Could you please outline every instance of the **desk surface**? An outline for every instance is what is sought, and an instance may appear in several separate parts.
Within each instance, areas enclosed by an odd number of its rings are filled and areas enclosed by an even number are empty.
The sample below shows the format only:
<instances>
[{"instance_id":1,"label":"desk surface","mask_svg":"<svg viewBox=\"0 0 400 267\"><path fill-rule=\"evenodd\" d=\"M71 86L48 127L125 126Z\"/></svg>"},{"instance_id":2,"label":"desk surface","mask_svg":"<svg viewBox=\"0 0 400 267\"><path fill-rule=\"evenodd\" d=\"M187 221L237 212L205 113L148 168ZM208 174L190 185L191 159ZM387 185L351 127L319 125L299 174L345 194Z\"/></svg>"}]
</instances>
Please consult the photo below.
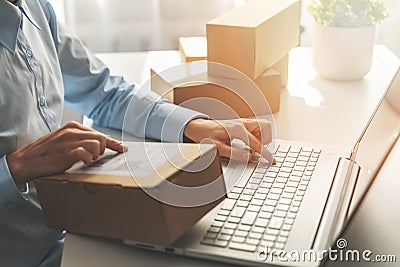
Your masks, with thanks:
<instances>
[{"instance_id":1,"label":"desk surface","mask_svg":"<svg viewBox=\"0 0 400 267\"><path fill-rule=\"evenodd\" d=\"M372 69L363 80L349 83L339 83L320 79L315 73L311 61L311 48L295 48L290 52L289 79L288 88L281 91L281 110L274 115L277 138L300 141L325 144L352 146L358 137L367 121L398 67L400 62L396 56L383 46L375 46ZM162 254L124 246L118 242L105 239L68 234L66 240L62 262L62 267L94 266L98 267L107 266L189 266L229 266L218 263L209 262ZM363 218L373 218L378 211L381 216L373 222L377 229L371 232L362 220L355 220L349 232L350 243L356 246L376 248L387 253L400 251L400 238L390 242L387 251L382 250L384 244L374 242L374 235L376 240L393 239L393 233L397 233L397 226L400 221L400 217L393 217L394 212L389 213L386 219L375 203L384 203L385 199L376 195L380 199L370 202L376 205L364 205ZM103 54L99 55L110 67L112 73L124 75L128 81L140 83L149 71L146 61L147 53L118 53L116 54ZM387 195L389 203L394 203L393 196ZM371 236L366 244L366 233ZM384 223L390 220L390 225ZM351 231L354 227L358 231ZM397 182L391 179L392 184ZM386 187L382 184L380 188Z\"/></svg>"}]
</instances>

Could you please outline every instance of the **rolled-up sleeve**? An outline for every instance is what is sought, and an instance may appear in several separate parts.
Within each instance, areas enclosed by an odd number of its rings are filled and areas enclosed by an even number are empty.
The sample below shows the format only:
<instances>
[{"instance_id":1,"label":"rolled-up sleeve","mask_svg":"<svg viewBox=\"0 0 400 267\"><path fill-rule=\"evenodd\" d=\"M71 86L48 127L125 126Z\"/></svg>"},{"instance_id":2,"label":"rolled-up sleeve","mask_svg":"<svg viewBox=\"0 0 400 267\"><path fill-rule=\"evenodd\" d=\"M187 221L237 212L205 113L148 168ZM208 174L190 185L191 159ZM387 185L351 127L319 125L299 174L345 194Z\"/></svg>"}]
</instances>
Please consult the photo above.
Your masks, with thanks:
<instances>
[{"instance_id":1,"label":"rolled-up sleeve","mask_svg":"<svg viewBox=\"0 0 400 267\"><path fill-rule=\"evenodd\" d=\"M181 107L172 104L160 99L158 95L148 92L142 92L133 85L126 82L123 77L111 76L108 67L90 51L86 48L80 40L61 23L57 21L52 7L48 4L46 11L59 58L65 90L65 103L72 108L92 119L97 125L123 130L129 133L142 138L146 137L169 142L183 142L183 129L188 122L195 118L206 118L206 115Z\"/></svg>"}]
</instances>

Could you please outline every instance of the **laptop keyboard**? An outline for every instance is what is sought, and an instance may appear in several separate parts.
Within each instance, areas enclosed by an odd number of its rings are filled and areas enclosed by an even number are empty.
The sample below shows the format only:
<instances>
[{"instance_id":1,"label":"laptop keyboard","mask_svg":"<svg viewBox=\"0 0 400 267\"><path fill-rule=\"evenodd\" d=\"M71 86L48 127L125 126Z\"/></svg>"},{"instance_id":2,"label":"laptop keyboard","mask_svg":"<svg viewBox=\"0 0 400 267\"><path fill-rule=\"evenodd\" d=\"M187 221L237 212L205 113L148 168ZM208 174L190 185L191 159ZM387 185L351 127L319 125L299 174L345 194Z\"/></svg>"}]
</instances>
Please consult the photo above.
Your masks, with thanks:
<instances>
[{"instance_id":1,"label":"laptop keyboard","mask_svg":"<svg viewBox=\"0 0 400 267\"><path fill-rule=\"evenodd\" d=\"M239 182L228 194L209 229L202 239L201 244L250 252L254 252L266 248L273 249L284 249L289 235L321 152L321 150L308 148L281 145L276 148L275 153L276 164L269 168L265 162L260 161L249 179L243 183Z\"/></svg>"}]
</instances>

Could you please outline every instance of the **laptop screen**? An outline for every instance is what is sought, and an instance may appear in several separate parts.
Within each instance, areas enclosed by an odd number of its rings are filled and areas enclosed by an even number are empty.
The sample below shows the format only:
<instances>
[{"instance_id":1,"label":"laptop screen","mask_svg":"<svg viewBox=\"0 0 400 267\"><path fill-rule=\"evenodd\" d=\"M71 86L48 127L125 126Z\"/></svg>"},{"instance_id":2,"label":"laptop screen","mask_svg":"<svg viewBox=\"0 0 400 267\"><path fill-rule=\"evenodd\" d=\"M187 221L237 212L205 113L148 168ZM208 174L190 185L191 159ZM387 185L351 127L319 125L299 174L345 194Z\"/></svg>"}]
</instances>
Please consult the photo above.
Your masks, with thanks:
<instances>
[{"instance_id":1,"label":"laptop screen","mask_svg":"<svg viewBox=\"0 0 400 267\"><path fill-rule=\"evenodd\" d=\"M369 187L376 174L395 142L399 134L400 124L400 70L399 68L385 94L366 127L365 128L358 141L358 150L356 154L355 161L361 166L360 174L351 204L349 215L351 215L361 200L364 194Z\"/></svg>"}]
</instances>

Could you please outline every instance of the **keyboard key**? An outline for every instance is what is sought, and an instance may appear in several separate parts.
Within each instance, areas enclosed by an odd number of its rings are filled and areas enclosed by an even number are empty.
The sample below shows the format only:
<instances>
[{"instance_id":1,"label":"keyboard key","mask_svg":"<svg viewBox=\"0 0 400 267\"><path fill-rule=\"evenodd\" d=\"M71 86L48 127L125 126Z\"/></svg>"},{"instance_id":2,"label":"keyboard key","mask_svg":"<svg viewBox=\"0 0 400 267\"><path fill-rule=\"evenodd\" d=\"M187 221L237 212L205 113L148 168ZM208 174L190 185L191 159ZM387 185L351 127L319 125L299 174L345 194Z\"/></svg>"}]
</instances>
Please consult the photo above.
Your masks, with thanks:
<instances>
[{"instance_id":1,"label":"keyboard key","mask_svg":"<svg viewBox=\"0 0 400 267\"><path fill-rule=\"evenodd\" d=\"M275 229L268 228L266 231L266 234L271 235L275 235L275 236L279 234L279 230Z\"/></svg>"},{"instance_id":2,"label":"keyboard key","mask_svg":"<svg viewBox=\"0 0 400 267\"><path fill-rule=\"evenodd\" d=\"M295 193L297 194L295 195L304 196L305 192L306 191L299 191Z\"/></svg>"},{"instance_id":3,"label":"keyboard key","mask_svg":"<svg viewBox=\"0 0 400 267\"><path fill-rule=\"evenodd\" d=\"M282 165L282 167L294 168L295 166L295 164L291 162L284 162Z\"/></svg>"},{"instance_id":4,"label":"keyboard key","mask_svg":"<svg viewBox=\"0 0 400 267\"><path fill-rule=\"evenodd\" d=\"M273 188L277 188L282 189L285 187L285 183L274 183Z\"/></svg>"},{"instance_id":5,"label":"keyboard key","mask_svg":"<svg viewBox=\"0 0 400 267\"><path fill-rule=\"evenodd\" d=\"M233 217L239 217L239 218L243 217L243 216L245 212L245 208L243 207L236 207L232 210L231 215Z\"/></svg>"},{"instance_id":6,"label":"keyboard key","mask_svg":"<svg viewBox=\"0 0 400 267\"><path fill-rule=\"evenodd\" d=\"M297 213L299 209L300 208L296 207L292 206L290 209L290 212Z\"/></svg>"},{"instance_id":7,"label":"keyboard key","mask_svg":"<svg viewBox=\"0 0 400 267\"><path fill-rule=\"evenodd\" d=\"M301 172L303 172L307 169L305 167L301 166L295 166L293 170L296 171Z\"/></svg>"},{"instance_id":8,"label":"keyboard key","mask_svg":"<svg viewBox=\"0 0 400 267\"><path fill-rule=\"evenodd\" d=\"M222 228L211 226L207 231L207 232L214 233L219 233L221 229Z\"/></svg>"},{"instance_id":9,"label":"keyboard key","mask_svg":"<svg viewBox=\"0 0 400 267\"><path fill-rule=\"evenodd\" d=\"M267 194L256 193L253 197L253 201L256 200L260 200L262 204L262 201L266 198Z\"/></svg>"},{"instance_id":10,"label":"keyboard key","mask_svg":"<svg viewBox=\"0 0 400 267\"><path fill-rule=\"evenodd\" d=\"M274 183L275 179L276 178L266 178L265 177L264 182L269 183Z\"/></svg>"},{"instance_id":11,"label":"keyboard key","mask_svg":"<svg viewBox=\"0 0 400 267\"><path fill-rule=\"evenodd\" d=\"M244 244L231 242L229 246L229 248L237 250L245 251L250 252L255 252L257 247L255 246L257 245Z\"/></svg>"},{"instance_id":12,"label":"keyboard key","mask_svg":"<svg viewBox=\"0 0 400 267\"><path fill-rule=\"evenodd\" d=\"M214 219L216 221L222 221L223 222L227 220L227 216L220 215L216 215Z\"/></svg>"},{"instance_id":13,"label":"keyboard key","mask_svg":"<svg viewBox=\"0 0 400 267\"><path fill-rule=\"evenodd\" d=\"M321 149L314 149L314 151L312 152L319 154L321 153Z\"/></svg>"},{"instance_id":14,"label":"keyboard key","mask_svg":"<svg viewBox=\"0 0 400 267\"><path fill-rule=\"evenodd\" d=\"M262 206L250 205L248 209L247 208L248 211L257 212L258 213L260 211L261 207Z\"/></svg>"},{"instance_id":15,"label":"keyboard key","mask_svg":"<svg viewBox=\"0 0 400 267\"><path fill-rule=\"evenodd\" d=\"M264 201L264 205L267 206L275 207L277 204L277 200L274 200L268 199Z\"/></svg>"},{"instance_id":16,"label":"keyboard key","mask_svg":"<svg viewBox=\"0 0 400 267\"><path fill-rule=\"evenodd\" d=\"M318 160L318 158L312 158L311 157L310 162L317 162Z\"/></svg>"},{"instance_id":17,"label":"keyboard key","mask_svg":"<svg viewBox=\"0 0 400 267\"><path fill-rule=\"evenodd\" d=\"M288 180L287 178L279 177L275 179L276 183L281 183L285 184Z\"/></svg>"},{"instance_id":18,"label":"keyboard key","mask_svg":"<svg viewBox=\"0 0 400 267\"><path fill-rule=\"evenodd\" d=\"M255 223L255 226L261 227L265 227L263 228L267 227L269 220L267 219L258 218Z\"/></svg>"},{"instance_id":19,"label":"keyboard key","mask_svg":"<svg viewBox=\"0 0 400 267\"><path fill-rule=\"evenodd\" d=\"M299 184L298 182L289 181L287 184L288 187L292 187L297 188Z\"/></svg>"},{"instance_id":20,"label":"keyboard key","mask_svg":"<svg viewBox=\"0 0 400 267\"><path fill-rule=\"evenodd\" d=\"M247 207L249 205L249 201L238 200L236 206L241 207Z\"/></svg>"},{"instance_id":21,"label":"keyboard key","mask_svg":"<svg viewBox=\"0 0 400 267\"><path fill-rule=\"evenodd\" d=\"M284 190L277 188L272 188L270 191L270 193L276 194L280 194L278 195L282 194L282 191Z\"/></svg>"},{"instance_id":22,"label":"keyboard key","mask_svg":"<svg viewBox=\"0 0 400 267\"><path fill-rule=\"evenodd\" d=\"M272 215L272 212L267 212L263 211L259 213L258 217L261 218L266 219L270 219Z\"/></svg>"},{"instance_id":23,"label":"keyboard key","mask_svg":"<svg viewBox=\"0 0 400 267\"><path fill-rule=\"evenodd\" d=\"M211 226L218 227L220 228L224 226L224 222L218 221L213 221L211 225Z\"/></svg>"},{"instance_id":24,"label":"keyboard key","mask_svg":"<svg viewBox=\"0 0 400 267\"><path fill-rule=\"evenodd\" d=\"M246 231L236 230L235 235L236 236L243 237L247 237L248 236L248 232Z\"/></svg>"},{"instance_id":25,"label":"keyboard key","mask_svg":"<svg viewBox=\"0 0 400 267\"><path fill-rule=\"evenodd\" d=\"M276 153L275 156L277 158L286 158L287 154L286 152L280 152L280 151Z\"/></svg>"},{"instance_id":26,"label":"keyboard key","mask_svg":"<svg viewBox=\"0 0 400 267\"><path fill-rule=\"evenodd\" d=\"M265 232L265 228L263 227L253 226L251 230L252 232L257 233L263 233Z\"/></svg>"},{"instance_id":27,"label":"keyboard key","mask_svg":"<svg viewBox=\"0 0 400 267\"><path fill-rule=\"evenodd\" d=\"M289 151L291 152L298 153L302 150L301 149L300 147L294 147L292 146Z\"/></svg>"},{"instance_id":28,"label":"keyboard key","mask_svg":"<svg viewBox=\"0 0 400 267\"><path fill-rule=\"evenodd\" d=\"M276 207L277 210L286 211L290 210L289 209L289 205L282 204L278 204Z\"/></svg>"},{"instance_id":29,"label":"keyboard key","mask_svg":"<svg viewBox=\"0 0 400 267\"><path fill-rule=\"evenodd\" d=\"M217 233L208 232L204 237L206 239L216 239L217 235Z\"/></svg>"},{"instance_id":30,"label":"keyboard key","mask_svg":"<svg viewBox=\"0 0 400 267\"><path fill-rule=\"evenodd\" d=\"M246 244L254 245L258 245L260 241L258 240L260 239L255 239L249 238L246 240Z\"/></svg>"},{"instance_id":31,"label":"keyboard key","mask_svg":"<svg viewBox=\"0 0 400 267\"><path fill-rule=\"evenodd\" d=\"M285 162L289 162L294 163L296 162L296 158L287 158L286 157Z\"/></svg>"},{"instance_id":32,"label":"keyboard key","mask_svg":"<svg viewBox=\"0 0 400 267\"><path fill-rule=\"evenodd\" d=\"M282 226L282 230L290 231L292 226L291 224L285 224Z\"/></svg>"},{"instance_id":33,"label":"keyboard key","mask_svg":"<svg viewBox=\"0 0 400 267\"><path fill-rule=\"evenodd\" d=\"M235 193L239 194L242 193L243 189L244 188L238 188L236 187L232 189L231 192L231 193Z\"/></svg>"},{"instance_id":34,"label":"keyboard key","mask_svg":"<svg viewBox=\"0 0 400 267\"><path fill-rule=\"evenodd\" d=\"M257 214L256 212L247 211L243 217L241 222L242 224L251 225L253 224L256 218Z\"/></svg>"},{"instance_id":35,"label":"keyboard key","mask_svg":"<svg viewBox=\"0 0 400 267\"><path fill-rule=\"evenodd\" d=\"M302 147L301 151L308 152L312 152L313 151L312 148L304 147Z\"/></svg>"},{"instance_id":36,"label":"keyboard key","mask_svg":"<svg viewBox=\"0 0 400 267\"><path fill-rule=\"evenodd\" d=\"M304 180L300 182L300 185L307 186L308 186L309 182L308 181L304 181Z\"/></svg>"},{"instance_id":37,"label":"keyboard key","mask_svg":"<svg viewBox=\"0 0 400 267\"><path fill-rule=\"evenodd\" d=\"M302 201L303 197L304 196L296 195L293 199L293 200L298 201Z\"/></svg>"},{"instance_id":38,"label":"keyboard key","mask_svg":"<svg viewBox=\"0 0 400 267\"><path fill-rule=\"evenodd\" d=\"M286 192L291 193L295 193L296 192L296 188L292 187L287 187L283 190Z\"/></svg>"},{"instance_id":39,"label":"keyboard key","mask_svg":"<svg viewBox=\"0 0 400 267\"><path fill-rule=\"evenodd\" d=\"M272 214L277 217L282 217L282 218L286 217L287 212L286 211L276 210L274 210L276 211Z\"/></svg>"},{"instance_id":40,"label":"keyboard key","mask_svg":"<svg viewBox=\"0 0 400 267\"><path fill-rule=\"evenodd\" d=\"M287 237L279 236L278 236L276 241L280 243L286 243L287 239Z\"/></svg>"},{"instance_id":41,"label":"keyboard key","mask_svg":"<svg viewBox=\"0 0 400 267\"><path fill-rule=\"evenodd\" d=\"M269 206L265 205L262 207L262 211L264 212L268 212L272 213L273 212L275 208L273 206Z\"/></svg>"},{"instance_id":42,"label":"keyboard key","mask_svg":"<svg viewBox=\"0 0 400 267\"><path fill-rule=\"evenodd\" d=\"M288 237L289 235L289 231L283 230L282 230L279 235L284 237Z\"/></svg>"},{"instance_id":43,"label":"keyboard key","mask_svg":"<svg viewBox=\"0 0 400 267\"><path fill-rule=\"evenodd\" d=\"M241 219L237 217L229 217L228 222L238 224L239 223Z\"/></svg>"},{"instance_id":44,"label":"keyboard key","mask_svg":"<svg viewBox=\"0 0 400 267\"><path fill-rule=\"evenodd\" d=\"M273 247L274 243L273 241L263 240L261 240L260 243L260 249L265 249L265 247L268 247L270 249Z\"/></svg>"},{"instance_id":45,"label":"keyboard key","mask_svg":"<svg viewBox=\"0 0 400 267\"><path fill-rule=\"evenodd\" d=\"M292 201L291 199L287 198L282 198L281 196L281 199L279 201L280 204L290 205Z\"/></svg>"},{"instance_id":46,"label":"keyboard key","mask_svg":"<svg viewBox=\"0 0 400 267\"><path fill-rule=\"evenodd\" d=\"M277 172L268 172L266 176L267 177L272 178L276 178L278 174ZM272 181L273 183L273 180Z\"/></svg>"},{"instance_id":47,"label":"keyboard key","mask_svg":"<svg viewBox=\"0 0 400 267\"><path fill-rule=\"evenodd\" d=\"M300 176L290 176L289 181L298 182L300 182L301 178Z\"/></svg>"},{"instance_id":48,"label":"keyboard key","mask_svg":"<svg viewBox=\"0 0 400 267\"><path fill-rule=\"evenodd\" d=\"M257 167L254 172L257 173L265 174L266 173L268 169L267 168Z\"/></svg>"},{"instance_id":49,"label":"keyboard key","mask_svg":"<svg viewBox=\"0 0 400 267\"><path fill-rule=\"evenodd\" d=\"M252 177L253 179L250 179L250 183L251 181L252 180L255 178L258 179L256 178L261 179L262 179L264 175L261 173L253 173Z\"/></svg>"},{"instance_id":50,"label":"keyboard key","mask_svg":"<svg viewBox=\"0 0 400 267\"><path fill-rule=\"evenodd\" d=\"M260 233L252 232L249 234L249 238L256 239L258 240L262 238L263 235Z\"/></svg>"},{"instance_id":51,"label":"keyboard key","mask_svg":"<svg viewBox=\"0 0 400 267\"><path fill-rule=\"evenodd\" d=\"M301 191L305 191L307 188L307 186L301 185L297 188Z\"/></svg>"},{"instance_id":52,"label":"keyboard key","mask_svg":"<svg viewBox=\"0 0 400 267\"><path fill-rule=\"evenodd\" d=\"M236 232L232 229L230 229L224 228L223 230L222 228L221 234L229 235L230 236L234 234L232 233Z\"/></svg>"},{"instance_id":53,"label":"keyboard key","mask_svg":"<svg viewBox=\"0 0 400 267\"><path fill-rule=\"evenodd\" d=\"M279 200L280 196L279 194L270 194L272 193L268 194L267 198L273 200Z\"/></svg>"},{"instance_id":54,"label":"keyboard key","mask_svg":"<svg viewBox=\"0 0 400 267\"><path fill-rule=\"evenodd\" d=\"M232 236L230 235L222 234L218 236L218 240L230 241L228 240L230 240Z\"/></svg>"},{"instance_id":55,"label":"keyboard key","mask_svg":"<svg viewBox=\"0 0 400 267\"><path fill-rule=\"evenodd\" d=\"M228 210L219 210L218 213L218 215L228 216L230 213L230 211Z\"/></svg>"},{"instance_id":56,"label":"keyboard key","mask_svg":"<svg viewBox=\"0 0 400 267\"><path fill-rule=\"evenodd\" d=\"M236 193L228 193L227 196L229 199L237 200L240 196L240 194Z\"/></svg>"},{"instance_id":57,"label":"keyboard key","mask_svg":"<svg viewBox=\"0 0 400 267\"><path fill-rule=\"evenodd\" d=\"M299 153L289 152L287 155L287 157L295 158L299 157Z\"/></svg>"},{"instance_id":58,"label":"keyboard key","mask_svg":"<svg viewBox=\"0 0 400 267\"><path fill-rule=\"evenodd\" d=\"M292 206L295 207L300 207L301 203L300 201L294 200L293 199Z\"/></svg>"},{"instance_id":59,"label":"keyboard key","mask_svg":"<svg viewBox=\"0 0 400 267\"><path fill-rule=\"evenodd\" d=\"M253 198L252 197L251 195L241 195L240 200L249 201Z\"/></svg>"},{"instance_id":60,"label":"keyboard key","mask_svg":"<svg viewBox=\"0 0 400 267\"><path fill-rule=\"evenodd\" d=\"M278 243L275 243L274 247L277 249L281 250L284 249L285 245L286 244L282 243L276 242Z\"/></svg>"},{"instance_id":61,"label":"keyboard key","mask_svg":"<svg viewBox=\"0 0 400 267\"><path fill-rule=\"evenodd\" d=\"M239 224L234 223L230 223L228 222L223 225L225 227L223 228L232 229L236 229L238 225Z\"/></svg>"},{"instance_id":62,"label":"keyboard key","mask_svg":"<svg viewBox=\"0 0 400 267\"><path fill-rule=\"evenodd\" d=\"M278 149L279 152L288 153L290 150L291 146L287 145L280 145Z\"/></svg>"},{"instance_id":63,"label":"keyboard key","mask_svg":"<svg viewBox=\"0 0 400 267\"><path fill-rule=\"evenodd\" d=\"M278 175L278 177L285 178L289 178L290 174L285 172L280 172Z\"/></svg>"},{"instance_id":64,"label":"keyboard key","mask_svg":"<svg viewBox=\"0 0 400 267\"><path fill-rule=\"evenodd\" d=\"M313 172L309 171L305 171L304 174L306 176L312 176Z\"/></svg>"},{"instance_id":65,"label":"keyboard key","mask_svg":"<svg viewBox=\"0 0 400 267\"><path fill-rule=\"evenodd\" d=\"M275 241L277 239L277 235L275 235L265 234L263 237L264 240L271 241Z\"/></svg>"},{"instance_id":66,"label":"keyboard key","mask_svg":"<svg viewBox=\"0 0 400 267\"><path fill-rule=\"evenodd\" d=\"M280 229L282 226L283 222L283 218L276 217L272 217L269 223L268 228L275 229Z\"/></svg>"},{"instance_id":67,"label":"keyboard key","mask_svg":"<svg viewBox=\"0 0 400 267\"><path fill-rule=\"evenodd\" d=\"M224 210L230 210L228 211L232 210L232 209L234 206L236 202L235 200L231 199L225 199L222 205L221 209Z\"/></svg>"},{"instance_id":68,"label":"keyboard key","mask_svg":"<svg viewBox=\"0 0 400 267\"><path fill-rule=\"evenodd\" d=\"M263 194L267 194L269 190L265 188L260 188L258 189L257 189L256 193Z\"/></svg>"},{"instance_id":69,"label":"keyboard key","mask_svg":"<svg viewBox=\"0 0 400 267\"><path fill-rule=\"evenodd\" d=\"M291 168L284 167L282 168L281 169L282 172L291 173L292 172L292 168Z\"/></svg>"},{"instance_id":70,"label":"keyboard key","mask_svg":"<svg viewBox=\"0 0 400 267\"><path fill-rule=\"evenodd\" d=\"M235 236L233 238L232 236L231 242L240 243L244 243L246 239L245 237Z\"/></svg>"},{"instance_id":71,"label":"keyboard key","mask_svg":"<svg viewBox=\"0 0 400 267\"><path fill-rule=\"evenodd\" d=\"M251 230L251 226L247 225L244 225L242 224L238 226L238 230L243 231L249 232Z\"/></svg>"},{"instance_id":72,"label":"keyboard key","mask_svg":"<svg viewBox=\"0 0 400 267\"><path fill-rule=\"evenodd\" d=\"M296 215L297 214L293 212L289 212L287 215L287 218L291 219L295 219Z\"/></svg>"},{"instance_id":73,"label":"keyboard key","mask_svg":"<svg viewBox=\"0 0 400 267\"><path fill-rule=\"evenodd\" d=\"M311 157L311 152L302 151L302 153L301 151L299 155L305 157Z\"/></svg>"},{"instance_id":74,"label":"keyboard key","mask_svg":"<svg viewBox=\"0 0 400 267\"><path fill-rule=\"evenodd\" d=\"M290 174L293 176L297 176L302 177L303 173L304 172L294 171Z\"/></svg>"},{"instance_id":75,"label":"keyboard key","mask_svg":"<svg viewBox=\"0 0 400 267\"><path fill-rule=\"evenodd\" d=\"M283 197L281 198L293 199L294 197L294 193L284 192L281 196Z\"/></svg>"},{"instance_id":76,"label":"keyboard key","mask_svg":"<svg viewBox=\"0 0 400 267\"><path fill-rule=\"evenodd\" d=\"M276 167L270 167L269 172L279 173L280 169Z\"/></svg>"},{"instance_id":77,"label":"keyboard key","mask_svg":"<svg viewBox=\"0 0 400 267\"><path fill-rule=\"evenodd\" d=\"M307 162L305 161L298 161L296 164L296 166L306 167L307 166Z\"/></svg>"}]
</instances>

